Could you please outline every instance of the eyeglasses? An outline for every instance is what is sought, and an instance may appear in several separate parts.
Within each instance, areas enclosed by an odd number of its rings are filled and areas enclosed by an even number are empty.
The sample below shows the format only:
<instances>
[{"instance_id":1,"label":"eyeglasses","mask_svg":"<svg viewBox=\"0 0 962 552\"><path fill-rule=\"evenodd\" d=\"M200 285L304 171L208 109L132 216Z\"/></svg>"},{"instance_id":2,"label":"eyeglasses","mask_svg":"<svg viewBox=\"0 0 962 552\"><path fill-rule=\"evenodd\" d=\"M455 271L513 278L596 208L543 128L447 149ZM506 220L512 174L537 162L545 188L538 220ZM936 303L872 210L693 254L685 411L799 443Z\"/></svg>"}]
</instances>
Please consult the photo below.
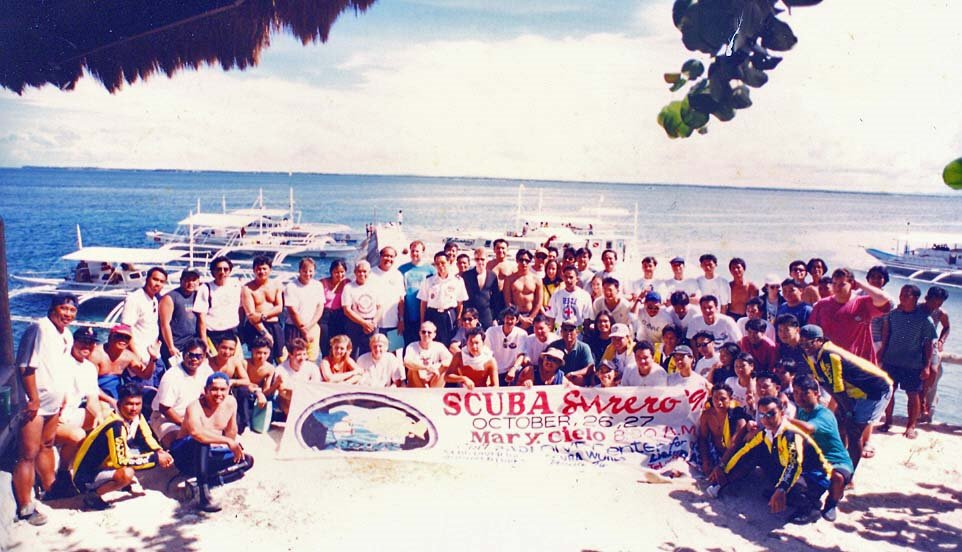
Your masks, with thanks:
<instances>
[{"instance_id":1,"label":"eyeglasses","mask_svg":"<svg viewBox=\"0 0 962 552\"><path fill-rule=\"evenodd\" d=\"M426 330L420 330L419 334L420 333L422 335L432 335L436 333L437 332Z\"/></svg>"},{"instance_id":2,"label":"eyeglasses","mask_svg":"<svg viewBox=\"0 0 962 552\"><path fill-rule=\"evenodd\" d=\"M778 411L778 409L772 409L767 412L763 412L759 411L759 414L760 418L765 418L772 419L777 415Z\"/></svg>"},{"instance_id":3,"label":"eyeglasses","mask_svg":"<svg viewBox=\"0 0 962 552\"><path fill-rule=\"evenodd\" d=\"M518 263L525 263L525 264L533 262L532 261L532 259L528 258L522 258L517 260Z\"/></svg>"},{"instance_id":4,"label":"eyeglasses","mask_svg":"<svg viewBox=\"0 0 962 552\"><path fill-rule=\"evenodd\" d=\"M564 326L562 326L561 329L562 332L572 332L576 330L576 327Z\"/></svg>"},{"instance_id":5,"label":"eyeglasses","mask_svg":"<svg viewBox=\"0 0 962 552\"><path fill-rule=\"evenodd\" d=\"M204 358L205 357L204 353L187 353L186 352L185 357L192 360L200 360Z\"/></svg>"}]
</instances>

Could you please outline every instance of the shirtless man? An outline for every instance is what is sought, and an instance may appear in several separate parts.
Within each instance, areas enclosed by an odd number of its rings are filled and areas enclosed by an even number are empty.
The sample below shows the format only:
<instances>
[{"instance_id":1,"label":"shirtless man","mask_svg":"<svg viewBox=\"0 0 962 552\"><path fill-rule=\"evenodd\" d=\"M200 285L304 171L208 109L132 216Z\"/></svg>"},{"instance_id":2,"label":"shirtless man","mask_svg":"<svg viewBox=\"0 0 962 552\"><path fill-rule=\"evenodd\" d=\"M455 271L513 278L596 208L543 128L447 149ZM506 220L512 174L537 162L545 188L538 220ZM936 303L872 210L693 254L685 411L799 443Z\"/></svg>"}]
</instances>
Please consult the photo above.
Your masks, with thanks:
<instances>
[{"instance_id":1,"label":"shirtless man","mask_svg":"<svg viewBox=\"0 0 962 552\"><path fill-rule=\"evenodd\" d=\"M131 349L132 331L130 327L124 324L117 324L111 328L107 343L102 346L97 346L88 359L98 367L98 385L103 392L115 400L118 398L118 390L122 382L122 376L126 373L142 379L148 378L153 373L153 364L145 365L137 354Z\"/></svg>"},{"instance_id":2,"label":"shirtless man","mask_svg":"<svg viewBox=\"0 0 962 552\"><path fill-rule=\"evenodd\" d=\"M171 447L171 453L177 467L182 473L196 477L199 491L199 509L206 512L217 512L222 508L211 499L209 485L215 479L225 482L236 480L253 466L253 458L245 453L237 438L236 411L236 400L229 394L229 378L220 371L207 376L202 396L188 405L178 438Z\"/></svg>"},{"instance_id":3,"label":"shirtless man","mask_svg":"<svg viewBox=\"0 0 962 552\"><path fill-rule=\"evenodd\" d=\"M279 387L280 381L276 376L275 366L269 360L271 349L271 344L266 338L258 338L250 348L251 357L246 362L246 370L249 381L253 384L258 386L266 397L272 397L277 391Z\"/></svg>"},{"instance_id":4,"label":"shirtless man","mask_svg":"<svg viewBox=\"0 0 962 552\"><path fill-rule=\"evenodd\" d=\"M254 257L253 263L254 279L246 283L242 289L241 298L241 305L247 319L243 337L245 344L250 348L256 337L264 337L271 342L273 361L279 363L284 353L284 336L279 320L279 316L283 311L283 291L280 283L270 281L270 276L272 269L271 260L264 256Z\"/></svg>"},{"instance_id":5,"label":"shirtless man","mask_svg":"<svg viewBox=\"0 0 962 552\"><path fill-rule=\"evenodd\" d=\"M516 253L517 270L504 280L503 294L505 306L515 306L519 312L518 323L520 327L526 330L531 327L534 319L542 310L543 302L543 284L541 278L529 270L533 257L527 249L521 249Z\"/></svg>"},{"instance_id":6,"label":"shirtless man","mask_svg":"<svg viewBox=\"0 0 962 552\"><path fill-rule=\"evenodd\" d=\"M494 258L487 263L486 269L494 274L498 281L499 289L503 289L505 279L515 271L515 268L507 257L508 245L508 241L498 238L493 243ZM499 312L504 305L498 305L492 311Z\"/></svg>"},{"instance_id":7,"label":"shirtless man","mask_svg":"<svg viewBox=\"0 0 962 552\"><path fill-rule=\"evenodd\" d=\"M749 416L741 406L732 406L732 390L726 383L712 387L709 407L702 412L700 419L697 433L702 473L708 475L719 465L726 452L734 442L733 438L747 423Z\"/></svg>"},{"instance_id":8,"label":"shirtless man","mask_svg":"<svg viewBox=\"0 0 962 552\"><path fill-rule=\"evenodd\" d=\"M209 364L212 370L224 373L229 377L230 391L237 401L238 405L237 413L239 433L243 433L250 424L252 408L255 404L259 408L264 408L267 402L266 397L259 385L253 383L248 376L246 362L242 357L236 355L237 341L232 335L222 335L217 343L215 343L217 354L209 359Z\"/></svg>"},{"instance_id":9,"label":"shirtless man","mask_svg":"<svg viewBox=\"0 0 962 552\"><path fill-rule=\"evenodd\" d=\"M747 315L747 302L751 299L757 297L759 293L757 286L752 282L745 280L746 263L743 259L736 257L729 262L729 271L733 277L729 284L730 288L730 303L727 314L737 320Z\"/></svg>"},{"instance_id":10,"label":"shirtless man","mask_svg":"<svg viewBox=\"0 0 962 552\"><path fill-rule=\"evenodd\" d=\"M470 390L476 387L499 387L498 369L493 357L484 347L484 331L480 328L472 328L466 332L466 347L454 355L445 375L445 382L459 384L463 387Z\"/></svg>"}]
</instances>

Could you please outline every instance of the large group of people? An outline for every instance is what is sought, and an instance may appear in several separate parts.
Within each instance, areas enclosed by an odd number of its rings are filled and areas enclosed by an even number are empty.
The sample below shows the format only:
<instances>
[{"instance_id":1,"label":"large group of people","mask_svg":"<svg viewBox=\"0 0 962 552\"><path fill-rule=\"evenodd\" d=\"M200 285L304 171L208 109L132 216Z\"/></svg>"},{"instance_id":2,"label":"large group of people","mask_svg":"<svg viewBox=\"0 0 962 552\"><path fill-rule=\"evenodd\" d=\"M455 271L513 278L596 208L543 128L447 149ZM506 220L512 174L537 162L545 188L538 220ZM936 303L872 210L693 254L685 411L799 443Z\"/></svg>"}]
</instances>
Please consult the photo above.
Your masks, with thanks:
<instances>
[{"instance_id":1,"label":"large group of people","mask_svg":"<svg viewBox=\"0 0 962 552\"><path fill-rule=\"evenodd\" d=\"M531 386L643 387L680 386L690 393L703 389L710 396L697 424L697 466L710 481L709 494L717 497L732 482L762 467L773 513L794 505L793 519L819 512L830 521L861 459L872 457L871 430L891 428L893 392L900 387L909 396L905 437L915 438L918 424L931 420L941 368L939 356L949 331L945 290L933 285L923 299L917 286L905 285L894 302L882 289L889 279L884 267L873 267L863 283L844 267L831 272L822 259L792 262L785 278L769 274L760 286L748 279L743 258L729 261L730 280L717 273L718 259L710 253L698 258L702 276L688 277L684 257L671 258L671 278L656 279L657 258L643 258L640 279L627 277L614 250L603 251L601 270L591 270L591 250L545 246L508 255L509 243L502 239L485 248L461 252L453 242L428 258L424 242L415 241L405 250L411 261L395 267L399 251L385 246L375 266L363 260L354 263L352 279L343 260L331 263L329 277L317 280L314 260L302 258L295 278L285 285L273 277L269 258L253 259L253 279L244 283L231 275L235 266L226 256L213 259L207 283L194 270L181 271L177 287L163 294L168 274L158 266L147 271L145 285L127 296L120 323L110 329L105 344L91 327L69 332L79 300L68 293L55 296L47 316L31 326L21 340L18 358L28 402L14 484L19 518L38 525L46 520L34 502L35 487L48 500L82 493L87 508L107 509L106 492L138 489L135 470L173 466L196 480L200 509L217 511L208 486L235 479L254 464L237 439L245 431L263 432L289 412L296 382L315 382L413 388Z\"/></svg>"}]
</instances>

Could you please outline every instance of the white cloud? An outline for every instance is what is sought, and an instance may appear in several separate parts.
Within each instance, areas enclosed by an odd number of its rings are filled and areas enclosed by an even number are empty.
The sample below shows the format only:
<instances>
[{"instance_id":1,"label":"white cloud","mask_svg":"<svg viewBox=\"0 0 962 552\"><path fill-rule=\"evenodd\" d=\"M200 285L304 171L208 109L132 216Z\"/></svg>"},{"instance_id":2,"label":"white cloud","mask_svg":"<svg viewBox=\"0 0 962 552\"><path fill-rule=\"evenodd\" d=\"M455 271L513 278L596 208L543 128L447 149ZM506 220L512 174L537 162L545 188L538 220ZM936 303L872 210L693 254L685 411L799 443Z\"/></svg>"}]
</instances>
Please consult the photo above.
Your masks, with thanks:
<instances>
[{"instance_id":1,"label":"white cloud","mask_svg":"<svg viewBox=\"0 0 962 552\"><path fill-rule=\"evenodd\" d=\"M0 134L7 163L133 167L466 175L603 181L674 182L943 192L939 176L944 163L962 154L959 126L962 108L949 91L962 89L962 77L948 57L959 42L959 8L933 2L905 3L893 0L873 3L871 12L845 2L795 10L789 20L801 40L762 89L752 91L755 105L728 123L713 122L709 135L670 142L654 121L659 108L672 99L660 76L689 58L670 19L671 1L640 7L634 24L645 29L642 38L607 33L553 40L532 34L504 40L439 41L360 51L335 69L354 74L354 86L327 86L252 74L222 73L216 67L136 84L112 96L87 77L69 94L50 88L28 91L18 101L43 117L15 117ZM308 67L318 56L309 46L302 55Z\"/></svg>"}]
</instances>

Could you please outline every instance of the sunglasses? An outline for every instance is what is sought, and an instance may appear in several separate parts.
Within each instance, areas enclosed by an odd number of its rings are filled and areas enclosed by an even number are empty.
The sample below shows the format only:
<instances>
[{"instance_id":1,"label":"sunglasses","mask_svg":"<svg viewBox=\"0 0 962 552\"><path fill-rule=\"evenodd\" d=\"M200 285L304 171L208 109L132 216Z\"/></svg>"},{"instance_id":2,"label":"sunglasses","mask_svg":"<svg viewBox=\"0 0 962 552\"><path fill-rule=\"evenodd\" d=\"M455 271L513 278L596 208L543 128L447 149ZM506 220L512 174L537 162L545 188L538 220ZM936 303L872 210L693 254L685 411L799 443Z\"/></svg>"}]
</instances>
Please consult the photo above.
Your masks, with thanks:
<instances>
[{"instance_id":1,"label":"sunglasses","mask_svg":"<svg viewBox=\"0 0 962 552\"><path fill-rule=\"evenodd\" d=\"M432 335L436 333L437 332L426 330L421 330L419 333L422 335Z\"/></svg>"},{"instance_id":2,"label":"sunglasses","mask_svg":"<svg viewBox=\"0 0 962 552\"><path fill-rule=\"evenodd\" d=\"M185 357L192 360L200 360L204 358L205 357L204 353L187 353L186 352Z\"/></svg>"},{"instance_id":3,"label":"sunglasses","mask_svg":"<svg viewBox=\"0 0 962 552\"><path fill-rule=\"evenodd\" d=\"M532 261L532 259L528 258L522 258L517 260L517 262L522 263L531 263Z\"/></svg>"},{"instance_id":4,"label":"sunglasses","mask_svg":"<svg viewBox=\"0 0 962 552\"><path fill-rule=\"evenodd\" d=\"M777 415L778 411L777 409L773 409L766 412L759 412L760 419L761 418L765 418L772 419Z\"/></svg>"}]
</instances>

